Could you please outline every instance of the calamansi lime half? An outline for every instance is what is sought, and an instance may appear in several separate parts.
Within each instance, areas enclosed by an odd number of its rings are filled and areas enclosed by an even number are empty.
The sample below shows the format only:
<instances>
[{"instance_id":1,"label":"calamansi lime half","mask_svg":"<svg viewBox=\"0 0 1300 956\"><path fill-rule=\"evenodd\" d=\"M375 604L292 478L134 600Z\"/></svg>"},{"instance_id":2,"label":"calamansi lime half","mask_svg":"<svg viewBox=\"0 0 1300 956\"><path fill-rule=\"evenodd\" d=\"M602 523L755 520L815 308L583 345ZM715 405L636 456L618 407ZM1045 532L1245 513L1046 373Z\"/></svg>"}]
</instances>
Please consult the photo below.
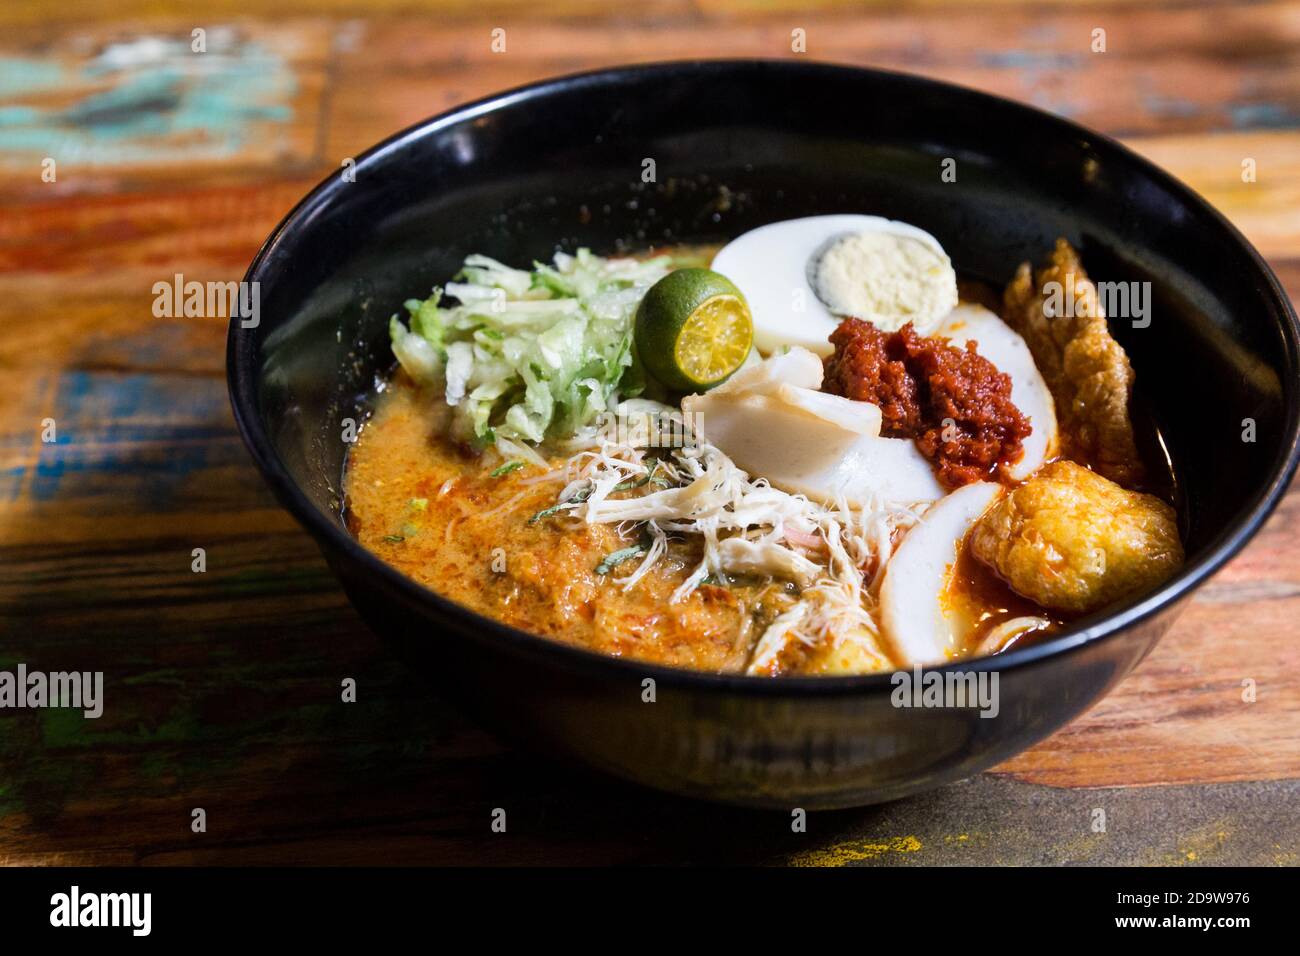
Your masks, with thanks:
<instances>
[{"instance_id":1,"label":"calamansi lime half","mask_svg":"<svg viewBox=\"0 0 1300 956\"><path fill-rule=\"evenodd\" d=\"M725 276L707 269L687 268L671 272L647 291L636 313L634 335L638 353L647 370L663 384L680 391L703 391L722 383L745 361L752 347L753 325L750 310L742 294Z\"/></svg>"}]
</instances>

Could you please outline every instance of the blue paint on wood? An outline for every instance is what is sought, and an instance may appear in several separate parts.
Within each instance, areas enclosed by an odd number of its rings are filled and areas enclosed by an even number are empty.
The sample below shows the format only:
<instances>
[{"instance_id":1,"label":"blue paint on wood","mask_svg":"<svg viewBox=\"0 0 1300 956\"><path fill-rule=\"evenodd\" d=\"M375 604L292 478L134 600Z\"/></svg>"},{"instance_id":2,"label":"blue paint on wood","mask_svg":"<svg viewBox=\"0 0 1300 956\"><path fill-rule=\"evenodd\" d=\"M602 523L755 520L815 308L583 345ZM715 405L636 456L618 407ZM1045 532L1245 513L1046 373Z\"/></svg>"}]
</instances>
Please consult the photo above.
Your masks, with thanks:
<instances>
[{"instance_id":1,"label":"blue paint on wood","mask_svg":"<svg viewBox=\"0 0 1300 956\"><path fill-rule=\"evenodd\" d=\"M136 162L158 163L234 157L258 135L266 135L266 125L291 122L297 83L289 64L276 52L257 42L214 37L207 53L192 52L190 41L147 37L109 47L77 70L36 58L0 58L0 151L72 163L111 165ZM52 90L70 90L74 96L72 104L56 107L18 101L32 93L48 94Z\"/></svg>"},{"instance_id":2,"label":"blue paint on wood","mask_svg":"<svg viewBox=\"0 0 1300 956\"><path fill-rule=\"evenodd\" d=\"M0 97L9 97L51 90L66 82L67 74L61 63L33 58L0 57Z\"/></svg>"},{"instance_id":3,"label":"blue paint on wood","mask_svg":"<svg viewBox=\"0 0 1300 956\"><path fill-rule=\"evenodd\" d=\"M1230 117L1233 127L1237 129L1255 129L1264 128L1285 129L1300 128L1300 114L1290 106L1274 103L1251 103L1230 107Z\"/></svg>"},{"instance_id":4,"label":"blue paint on wood","mask_svg":"<svg viewBox=\"0 0 1300 956\"><path fill-rule=\"evenodd\" d=\"M1169 96L1153 93L1145 93L1140 97L1143 108L1154 115L1175 118L1190 118L1198 115L1203 112L1203 107L1194 101L1174 96Z\"/></svg>"},{"instance_id":5,"label":"blue paint on wood","mask_svg":"<svg viewBox=\"0 0 1300 956\"><path fill-rule=\"evenodd\" d=\"M1071 70L1082 66L1088 54L1041 51L1021 49L1021 50L986 51L978 54L978 61L983 65L994 68L1031 71L1052 70Z\"/></svg>"},{"instance_id":6,"label":"blue paint on wood","mask_svg":"<svg viewBox=\"0 0 1300 956\"><path fill-rule=\"evenodd\" d=\"M228 461L242 462L242 450L233 432L224 385L220 378L102 372L73 371L62 374L50 414L57 420L57 443L40 446L27 490L32 499L42 502L62 498L103 499L111 512L167 511L186 506L188 476ZM11 477L0 477L0 486L16 496L22 483L25 471L19 467Z\"/></svg>"}]
</instances>

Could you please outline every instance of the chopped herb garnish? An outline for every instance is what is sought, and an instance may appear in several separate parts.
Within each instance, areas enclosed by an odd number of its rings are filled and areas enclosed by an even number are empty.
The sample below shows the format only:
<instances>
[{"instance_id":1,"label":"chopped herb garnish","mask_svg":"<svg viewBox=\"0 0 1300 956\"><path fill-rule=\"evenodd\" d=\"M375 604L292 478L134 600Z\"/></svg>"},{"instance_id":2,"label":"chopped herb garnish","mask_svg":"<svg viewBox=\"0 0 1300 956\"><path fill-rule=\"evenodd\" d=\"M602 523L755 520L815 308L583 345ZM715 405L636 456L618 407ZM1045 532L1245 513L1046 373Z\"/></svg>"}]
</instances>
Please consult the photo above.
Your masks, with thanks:
<instances>
[{"instance_id":1,"label":"chopped herb garnish","mask_svg":"<svg viewBox=\"0 0 1300 956\"><path fill-rule=\"evenodd\" d=\"M568 499L535 513L526 524L531 525L566 509L569 505L586 501L594 489L589 486L580 490Z\"/></svg>"},{"instance_id":2,"label":"chopped herb garnish","mask_svg":"<svg viewBox=\"0 0 1300 956\"><path fill-rule=\"evenodd\" d=\"M606 556L596 568L596 573L602 575L607 574L623 562L645 552L648 548L648 544L643 541L627 548L616 551Z\"/></svg>"},{"instance_id":3,"label":"chopped herb garnish","mask_svg":"<svg viewBox=\"0 0 1300 956\"><path fill-rule=\"evenodd\" d=\"M392 534L384 536L383 541L391 543L400 543L405 541L405 537L401 535L395 535Z\"/></svg>"},{"instance_id":4,"label":"chopped herb garnish","mask_svg":"<svg viewBox=\"0 0 1300 956\"><path fill-rule=\"evenodd\" d=\"M654 539L644 524L639 541L634 545L614 552L606 556L595 569L598 574L607 574L621 563L645 552L651 548Z\"/></svg>"},{"instance_id":5,"label":"chopped herb garnish","mask_svg":"<svg viewBox=\"0 0 1300 956\"><path fill-rule=\"evenodd\" d=\"M653 467L638 479L629 479L614 486L615 492L629 492L634 488L640 488L653 482L657 485L663 485L665 489L671 483L663 477L656 476L654 472L659 471L659 462L655 462Z\"/></svg>"},{"instance_id":6,"label":"chopped herb garnish","mask_svg":"<svg viewBox=\"0 0 1300 956\"><path fill-rule=\"evenodd\" d=\"M422 512L427 510L428 502L428 498L413 498L408 501L408 508L413 511Z\"/></svg>"},{"instance_id":7,"label":"chopped herb garnish","mask_svg":"<svg viewBox=\"0 0 1300 956\"><path fill-rule=\"evenodd\" d=\"M647 474L636 479L628 479L616 485L613 490L615 492L629 490L645 486L652 481L657 481L662 482L666 485L668 484L665 479L659 478L657 480L655 474L660 463L657 460Z\"/></svg>"},{"instance_id":8,"label":"chopped herb garnish","mask_svg":"<svg viewBox=\"0 0 1300 956\"><path fill-rule=\"evenodd\" d=\"M512 460L503 464L495 469L490 473L490 477L495 478L502 477L511 473L524 467L525 463L519 460Z\"/></svg>"}]
</instances>

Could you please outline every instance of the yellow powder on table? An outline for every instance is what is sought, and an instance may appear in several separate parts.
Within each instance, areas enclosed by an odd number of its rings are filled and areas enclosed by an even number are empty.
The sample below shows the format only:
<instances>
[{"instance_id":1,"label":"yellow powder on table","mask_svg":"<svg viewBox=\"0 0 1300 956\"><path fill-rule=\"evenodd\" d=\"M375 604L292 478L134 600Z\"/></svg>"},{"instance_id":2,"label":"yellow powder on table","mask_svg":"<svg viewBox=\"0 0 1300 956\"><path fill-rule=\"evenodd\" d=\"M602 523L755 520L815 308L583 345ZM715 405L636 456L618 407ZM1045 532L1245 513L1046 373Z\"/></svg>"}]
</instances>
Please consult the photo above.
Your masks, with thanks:
<instances>
[{"instance_id":1,"label":"yellow powder on table","mask_svg":"<svg viewBox=\"0 0 1300 956\"><path fill-rule=\"evenodd\" d=\"M793 856L787 861L790 866L844 866L850 863L877 859L889 853L907 853L916 852L922 849L922 843L914 836L901 836L892 838L885 842L871 842L849 841L836 844L826 848L807 851Z\"/></svg>"}]
</instances>

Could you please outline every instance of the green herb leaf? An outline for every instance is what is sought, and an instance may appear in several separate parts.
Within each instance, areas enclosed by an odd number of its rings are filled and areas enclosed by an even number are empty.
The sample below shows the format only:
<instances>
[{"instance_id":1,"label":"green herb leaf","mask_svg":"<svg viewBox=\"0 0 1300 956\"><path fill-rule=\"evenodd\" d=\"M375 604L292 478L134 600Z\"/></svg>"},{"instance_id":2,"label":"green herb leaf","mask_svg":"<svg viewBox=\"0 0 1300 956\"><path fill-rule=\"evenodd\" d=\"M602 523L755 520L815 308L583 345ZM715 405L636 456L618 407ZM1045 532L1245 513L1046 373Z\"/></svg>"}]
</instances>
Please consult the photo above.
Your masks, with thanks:
<instances>
[{"instance_id":1,"label":"green herb leaf","mask_svg":"<svg viewBox=\"0 0 1300 956\"><path fill-rule=\"evenodd\" d=\"M616 485L613 490L615 492L635 489L646 485L655 480L662 482L666 485L667 483L663 478L656 479L656 473L660 463L656 460L654 464L647 474L636 479L629 479Z\"/></svg>"},{"instance_id":2,"label":"green herb leaf","mask_svg":"<svg viewBox=\"0 0 1300 956\"><path fill-rule=\"evenodd\" d=\"M495 469L490 473L490 477L495 478L502 477L522 468L525 466L525 462L518 460L512 460L503 464Z\"/></svg>"},{"instance_id":3,"label":"green herb leaf","mask_svg":"<svg viewBox=\"0 0 1300 956\"><path fill-rule=\"evenodd\" d=\"M648 544L642 541L630 547L616 551L606 556L596 568L596 573L602 575L607 574L620 564L648 550Z\"/></svg>"},{"instance_id":4,"label":"green herb leaf","mask_svg":"<svg viewBox=\"0 0 1300 956\"><path fill-rule=\"evenodd\" d=\"M541 520L567 509L568 505L585 502L595 488L589 486L580 490L567 500L556 504L540 511L535 514L528 520L527 524L532 525Z\"/></svg>"}]
</instances>

